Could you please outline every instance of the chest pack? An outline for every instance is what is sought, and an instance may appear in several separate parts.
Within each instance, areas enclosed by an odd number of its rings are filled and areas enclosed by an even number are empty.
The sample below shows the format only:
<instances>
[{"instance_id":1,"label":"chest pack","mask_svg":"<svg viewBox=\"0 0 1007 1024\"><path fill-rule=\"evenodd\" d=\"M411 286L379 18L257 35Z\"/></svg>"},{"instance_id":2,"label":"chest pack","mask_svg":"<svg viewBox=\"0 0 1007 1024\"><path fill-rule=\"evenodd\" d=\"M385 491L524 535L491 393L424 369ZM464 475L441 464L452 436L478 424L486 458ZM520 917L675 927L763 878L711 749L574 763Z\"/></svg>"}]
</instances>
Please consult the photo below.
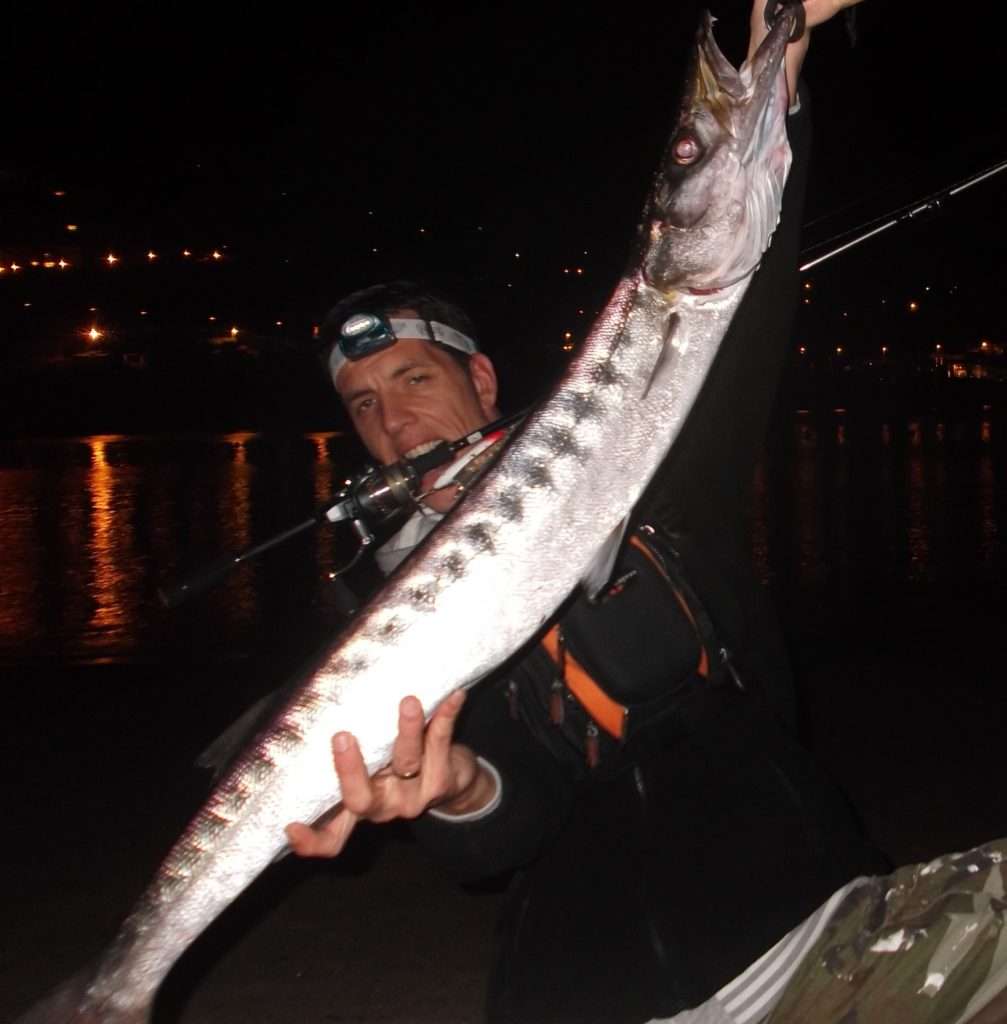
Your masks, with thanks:
<instances>
[{"instance_id":1,"label":"chest pack","mask_svg":"<svg viewBox=\"0 0 1007 1024\"><path fill-rule=\"evenodd\" d=\"M542 637L538 646L507 681L511 715L523 718L551 748L561 742L586 767L595 770L608 753L625 752L699 692L728 683L744 690L728 650L719 640L706 608L689 583L671 539L647 524L632 532L611 584L592 602L581 596Z\"/></svg>"}]
</instances>

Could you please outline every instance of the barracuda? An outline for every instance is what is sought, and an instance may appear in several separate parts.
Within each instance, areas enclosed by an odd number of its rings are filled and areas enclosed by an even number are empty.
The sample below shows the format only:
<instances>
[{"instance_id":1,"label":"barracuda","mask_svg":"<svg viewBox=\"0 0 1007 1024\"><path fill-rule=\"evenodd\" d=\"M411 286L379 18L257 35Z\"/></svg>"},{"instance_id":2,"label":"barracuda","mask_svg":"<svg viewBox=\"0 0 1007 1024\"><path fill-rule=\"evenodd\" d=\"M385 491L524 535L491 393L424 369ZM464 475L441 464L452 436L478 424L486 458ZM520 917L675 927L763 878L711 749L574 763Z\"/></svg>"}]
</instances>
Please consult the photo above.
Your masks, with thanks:
<instances>
[{"instance_id":1,"label":"barracuda","mask_svg":"<svg viewBox=\"0 0 1007 1024\"><path fill-rule=\"evenodd\" d=\"M151 884L96 967L67 983L22 1019L23 1024L67 1021L124 1024L148 1020L158 985L187 946L284 850L286 823L316 820L341 799L330 758L330 736L343 729L354 733L371 772L387 764L396 734L399 700L415 693L429 715L453 689L474 685L538 632L575 587L594 577L622 535L623 525L683 424L776 224L790 158L784 129L787 100L782 58L795 16L786 8L750 63L735 71L713 42L711 17L703 21L679 117L654 181L629 267L561 383L513 438L495 465L397 572L334 645L326 660L243 755L176 843Z\"/></svg>"}]
</instances>

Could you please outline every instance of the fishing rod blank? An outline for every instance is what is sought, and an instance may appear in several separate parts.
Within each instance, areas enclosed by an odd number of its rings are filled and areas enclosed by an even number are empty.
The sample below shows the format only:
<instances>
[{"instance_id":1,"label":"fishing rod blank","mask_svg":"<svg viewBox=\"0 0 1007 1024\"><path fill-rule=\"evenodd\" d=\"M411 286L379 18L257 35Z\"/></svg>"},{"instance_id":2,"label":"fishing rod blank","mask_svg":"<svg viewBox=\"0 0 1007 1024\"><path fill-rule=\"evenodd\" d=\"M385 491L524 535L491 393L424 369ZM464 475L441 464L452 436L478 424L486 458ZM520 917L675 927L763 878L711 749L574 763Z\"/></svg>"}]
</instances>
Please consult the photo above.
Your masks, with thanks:
<instances>
[{"instance_id":1,"label":"fishing rod blank","mask_svg":"<svg viewBox=\"0 0 1007 1024\"><path fill-rule=\"evenodd\" d=\"M979 183L1007 169L1007 159L954 185L938 191L925 198L898 211L882 224L870 228L851 240L843 243L823 254L800 265L799 271L804 272L821 263L900 223L928 210L940 208L942 198L954 196Z\"/></svg>"}]
</instances>

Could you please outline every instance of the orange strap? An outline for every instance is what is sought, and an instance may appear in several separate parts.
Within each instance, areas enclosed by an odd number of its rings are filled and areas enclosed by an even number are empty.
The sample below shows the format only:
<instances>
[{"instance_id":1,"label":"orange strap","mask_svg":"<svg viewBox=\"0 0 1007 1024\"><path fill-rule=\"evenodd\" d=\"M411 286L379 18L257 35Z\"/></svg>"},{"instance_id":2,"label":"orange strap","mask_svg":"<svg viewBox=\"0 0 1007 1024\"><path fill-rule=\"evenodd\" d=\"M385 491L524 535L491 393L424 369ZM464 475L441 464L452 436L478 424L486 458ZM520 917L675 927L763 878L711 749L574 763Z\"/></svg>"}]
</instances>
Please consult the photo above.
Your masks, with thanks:
<instances>
[{"instance_id":1,"label":"orange strap","mask_svg":"<svg viewBox=\"0 0 1007 1024\"><path fill-rule=\"evenodd\" d=\"M621 740L624 735L628 710L605 693L586 670L569 652L565 650L562 657L565 662L564 683L588 712L594 721L614 738ZM559 634L559 624L552 626L542 639L542 644L558 666L561 660Z\"/></svg>"},{"instance_id":2,"label":"orange strap","mask_svg":"<svg viewBox=\"0 0 1007 1024\"><path fill-rule=\"evenodd\" d=\"M702 641L701 633L689 605L679 590L672 582L663 565L650 548L634 533L629 539L629 543L638 549L648 558L668 584L681 608L696 632L700 645L700 655L696 671L698 675L705 679L709 678L709 661L706 648Z\"/></svg>"},{"instance_id":3,"label":"orange strap","mask_svg":"<svg viewBox=\"0 0 1007 1024\"><path fill-rule=\"evenodd\" d=\"M568 650L560 651L560 625L555 623L542 638L543 646L557 666L562 664L564 685L574 695L596 723L617 740L624 738L628 713L628 708L611 698ZM669 585L680 606L700 639L700 655L696 672L704 679L709 677L709 661L706 648L702 641L700 631L687 601L671 580L663 565L646 544L635 534L630 536L629 542L646 556Z\"/></svg>"}]
</instances>

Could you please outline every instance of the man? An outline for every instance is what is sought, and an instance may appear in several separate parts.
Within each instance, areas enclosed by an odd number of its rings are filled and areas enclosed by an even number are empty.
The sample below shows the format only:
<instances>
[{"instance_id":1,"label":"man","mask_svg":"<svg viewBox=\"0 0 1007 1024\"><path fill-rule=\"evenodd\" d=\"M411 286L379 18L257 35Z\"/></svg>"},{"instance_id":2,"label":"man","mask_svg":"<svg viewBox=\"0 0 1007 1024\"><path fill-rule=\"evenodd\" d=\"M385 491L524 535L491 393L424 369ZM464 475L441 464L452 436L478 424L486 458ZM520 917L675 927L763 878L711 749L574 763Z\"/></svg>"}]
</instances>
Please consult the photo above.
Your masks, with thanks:
<instances>
[{"instance_id":1,"label":"man","mask_svg":"<svg viewBox=\"0 0 1007 1024\"><path fill-rule=\"evenodd\" d=\"M744 490L769 413L791 317L807 135L806 114L795 113L791 129L796 156L780 226L669 466L675 508L639 521L599 602L574 595L549 630L467 700L459 693L443 703L424 730L423 709L410 697L400 705L400 730L389 768L369 779L353 736L342 732L333 738L333 759L342 787L343 809L322 827L288 826L290 845L302 856L336 856L359 820L415 819L416 836L459 878L471 880L514 873L490 985L488 1011L491 1021L643 1021L701 1003L850 878L885 866L860 835L846 804L789 734L793 712L787 663L743 548ZM465 436L498 416L496 375L462 310L403 281L353 294L330 311L323 328L333 382L365 446L383 464L415 456L435 443ZM422 508L378 555L386 572L407 555L456 499L461 460L446 471L433 470L422 480ZM809 27L834 14L838 0L808 0ZM793 97L806 36L787 50ZM762 4L755 4L752 47L762 38Z\"/></svg>"}]
</instances>

